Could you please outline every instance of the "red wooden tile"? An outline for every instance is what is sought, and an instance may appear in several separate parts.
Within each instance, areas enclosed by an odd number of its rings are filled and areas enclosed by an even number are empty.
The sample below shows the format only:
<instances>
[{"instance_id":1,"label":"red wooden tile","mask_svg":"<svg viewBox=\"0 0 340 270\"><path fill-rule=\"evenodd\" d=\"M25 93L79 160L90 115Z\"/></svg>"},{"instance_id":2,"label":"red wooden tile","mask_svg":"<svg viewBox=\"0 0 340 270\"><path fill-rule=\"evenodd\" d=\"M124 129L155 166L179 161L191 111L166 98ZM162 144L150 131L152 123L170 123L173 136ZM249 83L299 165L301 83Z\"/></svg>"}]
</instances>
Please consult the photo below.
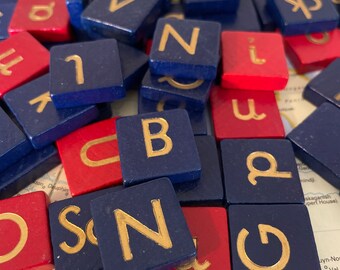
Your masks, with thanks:
<instances>
[{"instance_id":1,"label":"red wooden tile","mask_svg":"<svg viewBox=\"0 0 340 270\"><path fill-rule=\"evenodd\" d=\"M69 23L69 14L67 10L65 0L35 0L31 1L23 0L18 0L17 4L12 17L8 30L11 36L24 31L28 31L40 41L49 42L61 42L71 40L71 35Z\"/></svg>"},{"instance_id":2,"label":"red wooden tile","mask_svg":"<svg viewBox=\"0 0 340 270\"><path fill-rule=\"evenodd\" d=\"M274 93L266 91L254 91L226 90L214 85L212 90L211 99L212 115L216 139L219 140L231 138L283 138L285 135L284 129L277 105Z\"/></svg>"},{"instance_id":3,"label":"red wooden tile","mask_svg":"<svg viewBox=\"0 0 340 270\"><path fill-rule=\"evenodd\" d=\"M27 32L23 32L7 39L6 41L0 42L0 97L10 90L25 83L26 82L47 72L49 64L49 52L35 39Z\"/></svg>"},{"instance_id":4,"label":"red wooden tile","mask_svg":"<svg viewBox=\"0 0 340 270\"><path fill-rule=\"evenodd\" d=\"M259 90L280 90L284 88L288 81L288 70L284 50L282 36L277 33L236 32L222 31L222 75L221 86L225 88L232 89Z\"/></svg>"},{"instance_id":5,"label":"red wooden tile","mask_svg":"<svg viewBox=\"0 0 340 270\"><path fill-rule=\"evenodd\" d=\"M336 28L336 30L329 32L318 33L294 36L285 37L286 51L289 58L293 64L295 68L298 73L304 73L324 68L328 66L335 58L340 57L340 30Z\"/></svg>"},{"instance_id":6,"label":"red wooden tile","mask_svg":"<svg viewBox=\"0 0 340 270\"><path fill-rule=\"evenodd\" d=\"M50 240L49 231L49 227L47 209L48 198L44 192L33 192L28 194L0 201L0 237L1 241L0 250L0 269L5 270L10 270L29 269L40 266L51 264L53 257Z\"/></svg>"},{"instance_id":7,"label":"red wooden tile","mask_svg":"<svg viewBox=\"0 0 340 270\"><path fill-rule=\"evenodd\" d=\"M230 261L229 243L228 228L228 224L226 212L225 208L211 207L183 207L182 209L190 231L196 245L197 252L197 256L194 262L184 266L179 267L175 270L209 269L210 270L231 270Z\"/></svg>"},{"instance_id":8,"label":"red wooden tile","mask_svg":"<svg viewBox=\"0 0 340 270\"><path fill-rule=\"evenodd\" d=\"M82 128L57 141L58 148L65 171L68 183L72 196L75 196L104 188L109 186L122 184L122 178L116 131L116 118L112 118Z\"/></svg>"}]
</instances>

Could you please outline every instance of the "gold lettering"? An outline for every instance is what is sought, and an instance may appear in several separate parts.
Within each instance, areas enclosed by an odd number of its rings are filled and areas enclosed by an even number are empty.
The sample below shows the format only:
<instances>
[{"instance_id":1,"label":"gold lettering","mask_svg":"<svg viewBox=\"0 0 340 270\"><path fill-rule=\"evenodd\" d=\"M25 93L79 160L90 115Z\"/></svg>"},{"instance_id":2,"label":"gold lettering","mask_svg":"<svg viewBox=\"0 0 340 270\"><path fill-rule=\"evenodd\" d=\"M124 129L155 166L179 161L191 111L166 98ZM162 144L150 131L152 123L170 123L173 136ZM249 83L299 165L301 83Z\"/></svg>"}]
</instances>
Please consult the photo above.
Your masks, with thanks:
<instances>
[{"instance_id":1,"label":"gold lettering","mask_svg":"<svg viewBox=\"0 0 340 270\"><path fill-rule=\"evenodd\" d=\"M334 98L338 101L340 101L340 92L336 94Z\"/></svg>"},{"instance_id":2,"label":"gold lettering","mask_svg":"<svg viewBox=\"0 0 340 270\"><path fill-rule=\"evenodd\" d=\"M10 68L15 65L24 60L22 56L19 56L5 64L0 63L0 73L5 76L10 76L12 75L12 71L8 70ZM5 52L0 55L0 61L12 54L15 53L15 49L11 49Z\"/></svg>"},{"instance_id":3,"label":"gold lettering","mask_svg":"<svg viewBox=\"0 0 340 270\"><path fill-rule=\"evenodd\" d=\"M173 18L181 20L185 19L184 18L184 14L178 13L170 13L166 15L165 18Z\"/></svg>"},{"instance_id":4,"label":"gold lettering","mask_svg":"<svg viewBox=\"0 0 340 270\"><path fill-rule=\"evenodd\" d=\"M235 117L241 120L246 121L250 120L252 119L257 121L262 120L267 117L265 113L261 113L259 116L256 112L255 105L255 101L252 99L248 99L248 103L249 113L245 115L240 113L238 105L238 100L236 99L232 99L232 104L233 110Z\"/></svg>"},{"instance_id":5,"label":"gold lettering","mask_svg":"<svg viewBox=\"0 0 340 270\"><path fill-rule=\"evenodd\" d=\"M92 244L98 246L98 242L96 236L95 237L93 229L94 227L94 223L93 219L90 219L86 226L86 233L88 241Z\"/></svg>"},{"instance_id":6,"label":"gold lettering","mask_svg":"<svg viewBox=\"0 0 340 270\"><path fill-rule=\"evenodd\" d=\"M268 233L270 233L274 235L278 238L281 243L282 251L280 259L274 264L270 266L262 266L255 263L250 259L246 251L245 244L246 239L249 235L249 231L244 228L239 232L237 239L237 249L238 255L243 263L248 269L255 270L283 270L286 266L289 261L290 257L290 247L289 242L284 233L278 229L269 225L263 224L259 224L258 227L260 235L261 243L264 244L269 244Z\"/></svg>"},{"instance_id":7,"label":"gold lettering","mask_svg":"<svg viewBox=\"0 0 340 270\"><path fill-rule=\"evenodd\" d=\"M156 232L147 227L133 217L128 214L120 209L115 209L114 213L117 225L118 232L124 260L129 261L133 259L133 255L130 246L129 242L130 242L127 226L128 225L151 240L157 243L157 244L165 249L170 249L173 245L170 237L168 231L162 209L161 204L159 199L155 199L151 201L154 216L156 221L158 232Z\"/></svg>"},{"instance_id":8,"label":"gold lettering","mask_svg":"<svg viewBox=\"0 0 340 270\"><path fill-rule=\"evenodd\" d=\"M65 241L60 244L59 245L59 246L65 253L70 254L75 254L79 252L84 246L86 241L86 235L84 231L79 227L67 220L67 219L66 215L71 212L72 212L77 215L79 214L81 210L78 206L72 205L69 206L64 208L60 213L58 219L59 219L59 223L66 229L75 234L78 238L77 244L76 245L72 247L68 245Z\"/></svg>"},{"instance_id":9,"label":"gold lettering","mask_svg":"<svg viewBox=\"0 0 340 270\"><path fill-rule=\"evenodd\" d=\"M8 253L4 255L0 255L0 264L3 263L7 262L13 259L14 258L21 252L25 245L27 241L28 237L28 228L27 224L23 218L17 214L13 213L3 213L1 214L0 215L0 221L3 220L9 220L16 223L19 227L20 231L20 238L16 246Z\"/></svg>"},{"instance_id":10,"label":"gold lettering","mask_svg":"<svg viewBox=\"0 0 340 270\"><path fill-rule=\"evenodd\" d=\"M162 99L162 100L159 101L157 105L157 108L156 108L158 112L160 112L164 111L164 107L166 103L167 100ZM181 102L179 106L177 107L180 108L185 109L186 106L184 102Z\"/></svg>"},{"instance_id":11,"label":"gold lettering","mask_svg":"<svg viewBox=\"0 0 340 270\"><path fill-rule=\"evenodd\" d=\"M255 45L249 45L249 50L250 58L252 63L258 65L262 65L266 63L266 59L262 58L258 58L257 55L257 50ZM255 40L254 38L248 38L249 43L252 44Z\"/></svg>"},{"instance_id":12,"label":"gold lettering","mask_svg":"<svg viewBox=\"0 0 340 270\"><path fill-rule=\"evenodd\" d=\"M292 178L292 173L290 172L281 172L277 171L277 162L274 156L267 152L258 151L251 153L247 158L247 167L249 171L248 178L249 182L253 185L257 184L256 178L259 177L265 177L286 178ZM256 158L266 158L270 165L268 169L264 171L258 170L258 169L254 167L253 162Z\"/></svg>"},{"instance_id":13,"label":"gold lettering","mask_svg":"<svg viewBox=\"0 0 340 270\"><path fill-rule=\"evenodd\" d=\"M340 4L340 0L333 0L331 1L335 4Z\"/></svg>"},{"instance_id":14,"label":"gold lettering","mask_svg":"<svg viewBox=\"0 0 340 270\"><path fill-rule=\"evenodd\" d=\"M113 13L114 12L124 7L129 4L130 4L135 1L133 0L124 0L119 3L118 4L119 0L111 0L110 7L109 6L109 11Z\"/></svg>"},{"instance_id":15,"label":"gold lettering","mask_svg":"<svg viewBox=\"0 0 340 270\"><path fill-rule=\"evenodd\" d=\"M111 157L105 159L97 160L95 161L88 158L87 153L89 149L93 146L103 143L111 141L117 140L117 136L116 134L108 136L92 140L88 142L82 147L80 151L80 155L82 162L86 165L90 167L98 167L121 161L119 155Z\"/></svg>"},{"instance_id":16,"label":"gold lettering","mask_svg":"<svg viewBox=\"0 0 340 270\"><path fill-rule=\"evenodd\" d=\"M191 90L197 88L203 84L204 82L204 80L197 80L194 82L186 84L180 83L176 81L171 77L167 76L166 76L159 78L157 81L161 83L166 82L172 86L178 89L185 90Z\"/></svg>"},{"instance_id":17,"label":"gold lettering","mask_svg":"<svg viewBox=\"0 0 340 270\"><path fill-rule=\"evenodd\" d=\"M0 10L0 18L3 17L3 14Z\"/></svg>"},{"instance_id":18,"label":"gold lettering","mask_svg":"<svg viewBox=\"0 0 340 270\"><path fill-rule=\"evenodd\" d=\"M312 34L306 34L306 37L308 41L314 44L318 45L322 45L328 43L330 39L330 36L328 32L323 32L322 35L322 37L320 38L313 37Z\"/></svg>"},{"instance_id":19,"label":"gold lettering","mask_svg":"<svg viewBox=\"0 0 340 270\"><path fill-rule=\"evenodd\" d=\"M167 132L169 128L169 125L167 121L163 118L152 118L148 119L142 119L142 123L144 138L144 140L146 148L147 156L148 158L153 157L162 156L167 154L172 150L173 144L171 138L167 136ZM160 139L164 141L164 146L162 149L156 150L153 149L152 142L155 139ZM152 134L151 133L149 126L155 123L161 125L161 129L158 133Z\"/></svg>"},{"instance_id":20,"label":"gold lettering","mask_svg":"<svg viewBox=\"0 0 340 270\"><path fill-rule=\"evenodd\" d=\"M38 103L40 103L39 104L36 110L37 113L42 113L47 105L48 103L52 101L50 95L49 91L46 92L35 98L30 100L29 103L30 105L34 105Z\"/></svg>"},{"instance_id":21,"label":"gold lettering","mask_svg":"<svg viewBox=\"0 0 340 270\"><path fill-rule=\"evenodd\" d=\"M82 59L79 55L74 55L76 54L69 56L65 58L66 63L67 62L74 61L75 63L76 77L76 81L78 85L84 84L83 64Z\"/></svg>"},{"instance_id":22,"label":"gold lettering","mask_svg":"<svg viewBox=\"0 0 340 270\"><path fill-rule=\"evenodd\" d=\"M163 52L165 49L169 36L170 33L184 49L187 53L191 55L195 55L198 39L200 28L196 27L193 29L191 37L190 44L186 43L186 42L170 24L165 24L160 43L159 48L158 50Z\"/></svg>"},{"instance_id":23,"label":"gold lettering","mask_svg":"<svg viewBox=\"0 0 340 270\"><path fill-rule=\"evenodd\" d=\"M186 264L185 264L181 266L176 268L176 270L191 270L189 269L198 270L207 270L211 265L211 263L209 261L205 260L203 264L200 264L197 259L196 257L195 260L193 262ZM198 238L193 238L194 244L197 252L198 249L197 240L197 239Z\"/></svg>"},{"instance_id":24,"label":"gold lettering","mask_svg":"<svg viewBox=\"0 0 340 270\"><path fill-rule=\"evenodd\" d=\"M286 0L284 1L290 4L294 6L293 7L292 11L296 13L297 12L301 9L304 15L307 19L311 19L312 17L312 15L310 11L316 11L321 9L322 7L322 1L320 0L314 0L312 1L316 4L313 6L309 7L308 8L304 2L304 0Z\"/></svg>"},{"instance_id":25,"label":"gold lettering","mask_svg":"<svg viewBox=\"0 0 340 270\"><path fill-rule=\"evenodd\" d=\"M51 2L50 4L46 5L33 5L31 10L29 14L29 18L33 21L45 21L49 19L50 19L53 14L53 10L55 6L55 2ZM43 15L38 15L39 13L42 14L43 12Z\"/></svg>"}]
</instances>

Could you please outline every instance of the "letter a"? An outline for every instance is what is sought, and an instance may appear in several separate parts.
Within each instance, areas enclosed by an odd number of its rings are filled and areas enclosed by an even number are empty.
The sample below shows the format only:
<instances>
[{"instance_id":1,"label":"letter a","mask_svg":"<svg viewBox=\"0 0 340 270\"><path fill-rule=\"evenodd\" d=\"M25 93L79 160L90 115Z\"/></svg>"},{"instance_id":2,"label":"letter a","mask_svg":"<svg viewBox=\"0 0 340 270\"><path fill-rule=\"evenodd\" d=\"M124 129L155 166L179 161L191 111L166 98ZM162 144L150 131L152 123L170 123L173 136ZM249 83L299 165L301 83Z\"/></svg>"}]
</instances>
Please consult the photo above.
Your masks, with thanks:
<instances>
[{"instance_id":1,"label":"letter a","mask_svg":"<svg viewBox=\"0 0 340 270\"><path fill-rule=\"evenodd\" d=\"M55 2L51 2L50 4L46 5L33 5L31 10L29 14L29 18L33 21L45 21L49 19L50 19L53 14L53 10L55 6Z\"/></svg>"}]
</instances>

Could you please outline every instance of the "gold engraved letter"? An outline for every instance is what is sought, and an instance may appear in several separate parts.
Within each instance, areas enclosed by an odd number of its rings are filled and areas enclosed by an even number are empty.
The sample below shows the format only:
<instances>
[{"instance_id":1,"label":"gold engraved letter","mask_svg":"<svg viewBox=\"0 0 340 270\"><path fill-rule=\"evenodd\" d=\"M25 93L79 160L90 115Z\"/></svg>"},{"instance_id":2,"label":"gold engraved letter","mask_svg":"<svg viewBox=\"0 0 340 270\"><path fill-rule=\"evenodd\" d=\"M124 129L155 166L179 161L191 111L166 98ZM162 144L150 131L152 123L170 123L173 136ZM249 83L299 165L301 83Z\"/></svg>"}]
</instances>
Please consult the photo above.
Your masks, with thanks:
<instances>
[{"instance_id":1,"label":"gold engraved letter","mask_svg":"<svg viewBox=\"0 0 340 270\"><path fill-rule=\"evenodd\" d=\"M253 119L254 120L258 120L256 121L262 120L267 117L265 113L261 113L260 115L257 114L255 108L255 103L253 99L248 99L248 101L249 113L246 115L240 113L238 106L238 100L236 99L232 99L232 104L233 110L235 117L241 120L246 121Z\"/></svg>"},{"instance_id":2,"label":"gold engraved letter","mask_svg":"<svg viewBox=\"0 0 340 270\"><path fill-rule=\"evenodd\" d=\"M55 6L55 2L51 2L50 4L46 5L33 5L29 15L30 20L35 21L46 21L46 20L50 19L53 14L53 10ZM40 14L40 15L37 14L41 13Z\"/></svg>"},{"instance_id":3,"label":"gold engraved letter","mask_svg":"<svg viewBox=\"0 0 340 270\"><path fill-rule=\"evenodd\" d=\"M192 262L181 266L176 268L176 270L208 270L211 265L211 263L210 262L206 260L203 264L200 264L197 259L196 257L195 260ZM198 249L197 242L197 238L193 238L194 244L196 248L197 251Z\"/></svg>"},{"instance_id":4,"label":"gold engraved letter","mask_svg":"<svg viewBox=\"0 0 340 270\"><path fill-rule=\"evenodd\" d=\"M340 4L340 0L333 0L331 1L335 4Z\"/></svg>"},{"instance_id":5,"label":"gold engraved letter","mask_svg":"<svg viewBox=\"0 0 340 270\"><path fill-rule=\"evenodd\" d=\"M258 227L260 235L261 243L264 244L269 244L268 237L268 233L275 235L279 240L281 242L282 250L281 256L278 262L270 266L262 266L255 263L250 259L246 251L245 244L246 239L249 235L249 231L244 228L239 232L237 239L237 249L238 255L243 263L248 269L255 270L283 270L286 266L289 261L290 257L290 246L288 240L282 231L276 228L269 225L263 224L259 224Z\"/></svg>"},{"instance_id":6,"label":"gold engraved letter","mask_svg":"<svg viewBox=\"0 0 340 270\"><path fill-rule=\"evenodd\" d=\"M3 220L9 220L15 223L19 226L20 232L20 237L19 241L15 247L8 253L4 255L0 255L0 264L7 262L13 259L14 258L21 252L25 245L27 241L28 237L28 228L27 224L23 218L17 214L13 213L3 213L1 214L0 215L0 221Z\"/></svg>"},{"instance_id":7,"label":"gold engraved letter","mask_svg":"<svg viewBox=\"0 0 340 270\"><path fill-rule=\"evenodd\" d=\"M321 38L316 38L311 35L313 34L306 34L306 37L309 42L317 45L322 45L328 43L330 39L330 36L328 32L323 32Z\"/></svg>"},{"instance_id":8,"label":"gold engraved letter","mask_svg":"<svg viewBox=\"0 0 340 270\"><path fill-rule=\"evenodd\" d=\"M65 58L66 63L67 62L74 61L75 63L76 77L76 81L78 85L84 84L84 80L83 67L82 58L78 55L74 55L76 54L69 56Z\"/></svg>"},{"instance_id":9,"label":"gold engraved letter","mask_svg":"<svg viewBox=\"0 0 340 270\"><path fill-rule=\"evenodd\" d=\"M336 94L334 98L338 101L340 101L340 92Z\"/></svg>"},{"instance_id":10,"label":"gold engraved letter","mask_svg":"<svg viewBox=\"0 0 340 270\"><path fill-rule=\"evenodd\" d=\"M92 244L98 246L98 242L96 236L95 237L93 229L94 227L94 223L93 219L90 219L86 226L86 233L88 241Z\"/></svg>"},{"instance_id":11,"label":"gold engraved letter","mask_svg":"<svg viewBox=\"0 0 340 270\"><path fill-rule=\"evenodd\" d=\"M173 145L171 138L167 136L167 132L169 128L169 125L167 121L163 118L151 118L149 119L142 119L142 123L144 139L147 154L147 158L160 156L168 154L172 149ZM153 149L152 142L155 139L160 139L164 141L164 146L162 149L156 150ZM154 123L158 123L157 124L161 125L161 130L157 133L153 134L152 135L150 130L149 125Z\"/></svg>"},{"instance_id":12,"label":"gold engraved letter","mask_svg":"<svg viewBox=\"0 0 340 270\"><path fill-rule=\"evenodd\" d=\"M36 110L37 113L42 113L49 102L51 102L51 99L49 91L46 92L35 98L30 100L29 103L30 105L34 105L38 103L40 103L39 104Z\"/></svg>"},{"instance_id":13,"label":"gold engraved letter","mask_svg":"<svg viewBox=\"0 0 340 270\"><path fill-rule=\"evenodd\" d=\"M7 70L10 68L15 65L24 60L22 56L19 56L5 64L0 63L0 73L5 76L11 76L12 72L13 71ZM15 53L15 49L11 49L1 54L0 55L0 61L12 54Z\"/></svg>"},{"instance_id":14,"label":"gold engraved letter","mask_svg":"<svg viewBox=\"0 0 340 270\"><path fill-rule=\"evenodd\" d=\"M115 0L111 0L110 7L109 6L109 11L113 13L114 12L133 2L135 1L133 0L121 0L123 1ZM119 2L121 3L118 3Z\"/></svg>"},{"instance_id":15,"label":"gold engraved letter","mask_svg":"<svg viewBox=\"0 0 340 270\"><path fill-rule=\"evenodd\" d=\"M127 226L128 225L151 240L157 243L157 244L165 249L170 249L173 245L170 237L168 231L162 209L161 204L159 199L151 200L154 215L157 225L158 232L156 232L147 227L133 217L128 214L120 209L115 209L114 213L117 225L118 233L123 255L124 261L129 261L133 259L133 255L129 243L130 241Z\"/></svg>"},{"instance_id":16,"label":"gold engraved letter","mask_svg":"<svg viewBox=\"0 0 340 270\"><path fill-rule=\"evenodd\" d=\"M163 52L164 51L170 34L175 38L180 45L184 48L187 53L191 55L195 55L198 39L200 28L196 27L194 27L191 37L190 44L186 43L183 39L173 27L169 24L165 24L160 42L159 48L158 50Z\"/></svg>"},{"instance_id":17,"label":"gold engraved letter","mask_svg":"<svg viewBox=\"0 0 340 270\"><path fill-rule=\"evenodd\" d=\"M309 7L308 8L304 2L304 0L284 0L288 3L292 5L293 5L293 7L292 11L296 13L297 12L301 9L304 15L307 19L311 19L312 17L312 15L310 11L316 11L321 9L322 7L322 1L320 0L313 0L315 4L314 6Z\"/></svg>"},{"instance_id":18,"label":"gold engraved letter","mask_svg":"<svg viewBox=\"0 0 340 270\"><path fill-rule=\"evenodd\" d=\"M0 18L3 17L3 14L0 10Z\"/></svg>"},{"instance_id":19,"label":"gold engraved letter","mask_svg":"<svg viewBox=\"0 0 340 270\"><path fill-rule=\"evenodd\" d=\"M250 154L247 158L247 167L249 171L248 178L249 182L253 185L257 184L256 178L259 177L264 177L285 178L292 178L292 173L290 172L281 172L277 171L277 162L274 156L267 152L258 151ZM253 162L256 158L266 158L270 165L268 169L264 171L259 170L254 167Z\"/></svg>"},{"instance_id":20,"label":"gold engraved letter","mask_svg":"<svg viewBox=\"0 0 340 270\"><path fill-rule=\"evenodd\" d=\"M262 58L258 58L257 56L257 52L256 47L255 45L249 45L249 50L250 58L252 63L258 65L262 65L266 63L266 59ZM252 44L255 40L254 38L248 38L249 43Z\"/></svg>"},{"instance_id":21,"label":"gold engraved letter","mask_svg":"<svg viewBox=\"0 0 340 270\"><path fill-rule=\"evenodd\" d=\"M203 84L204 82L204 80L197 80L194 82L186 84L180 83L176 81L171 77L167 76L165 76L158 79L158 82L162 83L166 81L169 84L174 87L178 89L185 90L191 90L197 88Z\"/></svg>"},{"instance_id":22,"label":"gold engraved letter","mask_svg":"<svg viewBox=\"0 0 340 270\"><path fill-rule=\"evenodd\" d=\"M82 147L80 151L80 155L82 162L86 165L90 167L98 167L121 161L119 155L111 157L104 159L94 161L94 160L89 159L87 155L87 151L93 146L103 143L115 140L117 140L117 136L116 134L108 136L92 140L88 142Z\"/></svg>"},{"instance_id":23,"label":"gold engraved letter","mask_svg":"<svg viewBox=\"0 0 340 270\"><path fill-rule=\"evenodd\" d=\"M60 213L58 218L61 225L68 230L73 233L78 237L78 241L76 245L73 247L69 246L65 241L60 244L59 246L65 253L70 254L75 254L79 252L84 246L86 241L86 235L84 231L79 227L67 220L66 215L70 212L72 212L77 215L79 214L81 210L78 206L72 205L69 206L64 208Z\"/></svg>"}]
</instances>

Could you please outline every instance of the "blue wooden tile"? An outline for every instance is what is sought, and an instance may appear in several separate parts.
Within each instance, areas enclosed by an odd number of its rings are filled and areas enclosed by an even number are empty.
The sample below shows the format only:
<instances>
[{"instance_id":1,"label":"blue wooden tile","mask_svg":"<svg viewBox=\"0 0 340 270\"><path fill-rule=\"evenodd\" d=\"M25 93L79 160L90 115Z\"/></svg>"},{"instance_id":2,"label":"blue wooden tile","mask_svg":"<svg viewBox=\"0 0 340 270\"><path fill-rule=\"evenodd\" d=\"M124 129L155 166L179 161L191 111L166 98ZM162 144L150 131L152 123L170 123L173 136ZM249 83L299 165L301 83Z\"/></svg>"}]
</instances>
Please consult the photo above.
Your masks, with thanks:
<instances>
[{"instance_id":1,"label":"blue wooden tile","mask_svg":"<svg viewBox=\"0 0 340 270\"><path fill-rule=\"evenodd\" d=\"M51 101L49 94L49 75L45 75L22 86L11 91L4 96L4 100L9 108L20 124L29 138L34 148L39 149L49 144L96 119L99 113L95 105L57 110Z\"/></svg>"},{"instance_id":2,"label":"blue wooden tile","mask_svg":"<svg viewBox=\"0 0 340 270\"><path fill-rule=\"evenodd\" d=\"M236 13L237 10L239 5L239 0L183 0L184 9L186 15L196 15L207 14Z\"/></svg>"},{"instance_id":3,"label":"blue wooden tile","mask_svg":"<svg viewBox=\"0 0 340 270\"><path fill-rule=\"evenodd\" d=\"M148 57L145 53L130 46L126 45L122 43L118 43L118 47L119 51L124 86L125 89L128 90L132 88L137 88L140 84L148 66Z\"/></svg>"},{"instance_id":4,"label":"blue wooden tile","mask_svg":"<svg viewBox=\"0 0 340 270\"><path fill-rule=\"evenodd\" d=\"M182 206L191 206L195 205L204 206L221 206L223 203L224 196L220 165L219 164L218 154L215 140L213 136L195 136L195 139L201 162L202 168L200 180L192 182L177 184L174 185L178 200L179 200Z\"/></svg>"},{"instance_id":5,"label":"blue wooden tile","mask_svg":"<svg viewBox=\"0 0 340 270\"><path fill-rule=\"evenodd\" d=\"M101 40L56 46L51 49L50 74L50 91L53 102L57 108L75 107L77 106L107 102L125 97L125 90L123 86L123 82L119 52L116 40L112 39L105 40Z\"/></svg>"},{"instance_id":6,"label":"blue wooden tile","mask_svg":"<svg viewBox=\"0 0 340 270\"><path fill-rule=\"evenodd\" d=\"M82 20L84 28L91 34L92 33L103 36L103 37L114 38L125 43L134 44L138 43L143 37L152 33L157 19L163 12L164 8L164 0L133 1L129 0L120 1L116 0L95 0L86 8L82 15Z\"/></svg>"},{"instance_id":7,"label":"blue wooden tile","mask_svg":"<svg viewBox=\"0 0 340 270\"><path fill-rule=\"evenodd\" d=\"M311 269L316 270L321 269L309 216L306 206L302 205L237 205L229 207L229 226L231 246L231 253L233 269L241 270L252 269Z\"/></svg>"},{"instance_id":8,"label":"blue wooden tile","mask_svg":"<svg viewBox=\"0 0 340 270\"><path fill-rule=\"evenodd\" d=\"M338 2L335 0L333 1L332 2L338 12L339 15L340 13L340 2ZM340 24L340 18L338 24L339 26Z\"/></svg>"},{"instance_id":9,"label":"blue wooden tile","mask_svg":"<svg viewBox=\"0 0 340 270\"><path fill-rule=\"evenodd\" d=\"M103 265L105 270L152 269L170 269L177 266L182 262L192 259L196 254L195 248L181 209L170 181L166 178L162 178L145 183L103 196L91 202L91 210L93 217Z\"/></svg>"},{"instance_id":10,"label":"blue wooden tile","mask_svg":"<svg viewBox=\"0 0 340 270\"><path fill-rule=\"evenodd\" d=\"M188 115L186 111L182 109L144 114L117 119L117 134L123 178L123 184L127 186L161 177L168 177L174 183L196 180L201 176L201 166L199 157Z\"/></svg>"},{"instance_id":11,"label":"blue wooden tile","mask_svg":"<svg viewBox=\"0 0 340 270\"><path fill-rule=\"evenodd\" d=\"M253 2L248 0L239 0L239 7L236 14L213 15L201 16L190 16L190 18L201 20L207 20L217 22L221 24L221 30L224 31L261 31L261 27Z\"/></svg>"},{"instance_id":12,"label":"blue wooden tile","mask_svg":"<svg viewBox=\"0 0 340 270\"><path fill-rule=\"evenodd\" d=\"M0 107L0 167L0 172L19 160L21 158L32 150L32 146L29 141L20 129Z\"/></svg>"},{"instance_id":13,"label":"blue wooden tile","mask_svg":"<svg viewBox=\"0 0 340 270\"><path fill-rule=\"evenodd\" d=\"M88 4L88 0L66 0L66 4L70 17L70 22L73 27L78 30L82 30L83 29L81 21L81 15L85 8Z\"/></svg>"},{"instance_id":14,"label":"blue wooden tile","mask_svg":"<svg viewBox=\"0 0 340 270\"><path fill-rule=\"evenodd\" d=\"M212 85L212 81L208 80L186 79L175 78L170 76L164 76L152 75L149 70L145 75L140 89L140 94L145 98L157 101L164 99L167 100L172 100L181 103L181 102L185 103L187 108L191 110L203 110L206 104L209 97L210 91Z\"/></svg>"},{"instance_id":15,"label":"blue wooden tile","mask_svg":"<svg viewBox=\"0 0 340 270\"><path fill-rule=\"evenodd\" d=\"M326 68L319 74L310 81L305 88L303 95L304 98L312 103L317 106L319 106L323 103L327 101L339 107L340 107L340 91L338 86L339 82L339 77L338 73L340 66L340 58L334 61Z\"/></svg>"},{"instance_id":16,"label":"blue wooden tile","mask_svg":"<svg viewBox=\"0 0 340 270\"><path fill-rule=\"evenodd\" d=\"M16 5L16 2L11 2L1 1L0 6L0 40L5 39L9 37L8 28L10 21L12 17L13 12Z\"/></svg>"},{"instance_id":17,"label":"blue wooden tile","mask_svg":"<svg viewBox=\"0 0 340 270\"><path fill-rule=\"evenodd\" d=\"M220 42L220 36L221 28L220 24L213 22L193 20L179 20L170 18L168 19L159 19L157 23L150 55L149 65L151 73L161 75L167 75L181 78L202 79L211 80L215 79L220 56L219 54Z\"/></svg>"},{"instance_id":18,"label":"blue wooden tile","mask_svg":"<svg viewBox=\"0 0 340 270\"><path fill-rule=\"evenodd\" d=\"M194 111L188 109L185 103L181 102L180 103L175 100L167 100L163 99L159 101L155 101L144 98L139 94L138 109L138 113L141 114L153 112L160 112L166 110L172 110L178 108L186 109L188 113L190 119L191 125L194 135L207 135L208 132L207 127L207 123L206 119L207 109L200 111Z\"/></svg>"},{"instance_id":19,"label":"blue wooden tile","mask_svg":"<svg viewBox=\"0 0 340 270\"><path fill-rule=\"evenodd\" d=\"M331 1L313 0L290 1L274 0L268 0L268 7L277 25L281 29L282 34L286 36L328 31L336 28L338 24L339 16Z\"/></svg>"},{"instance_id":20,"label":"blue wooden tile","mask_svg":"<svg viewBox=\"0 0 340 270\"><path fill-rule=\"evenodd\" d=\"M73 269L92 270L99 270L103 269L96 237L93 233L93 220L90 209L90 201L99 197L122 189L122 186L118 187L102 190L73 198L53 203L49 207L49 215L52 245L53 249L54 262L56 269L65 270Z\"/></svg>"},{"instance_id":21,"label":"blue wooden tile","mask_svg":"<svg viewBox=\"0 0 340 270\"><path fill-rule=\"evenodd\" d=\"M292 141L295 153L298 158L326 180L336 187L340 189L340 146L338 142L340 135L340 127L339 123L340 115L340 109L329 103L324 103L297 127L287 135L287 138Z\"/></svg>"},{"instance_id":22,"label":"blue wooden tile","mask_svg":"<svg viewBox=\"0 0 340 270\"><path fill-rule=\"evenodd\" d=\"M263 31L274 31L276 28L276 24L269 11L267 5L267 0L253 0L261 25Z\"/></svg>"},{"instance_id":23,"label":"blue wooden tile","mask_svg":"<svg viewBox=\"0 0 340 270\"><path fill-rule=\"evenodd\" d=\"M8 168L4 171L0 173L0 199L8 198L11 197L33 182L58 165L60 161L57 149L52 145L51 145L39 150L34 150L17 162Z\"/></svg>"},{"instance_id":24,"label":"blue wooden tile","mask_svg":"<svg viewBox=\"0 0 340 270\"><path fill-rule=\"evenodd\" d=\"M304 203L304 198L296 163L293 149L291 144L288 140L272 139L240 139L236 140L233 139L229 140L222 140L221 145L222 158L227 204L279 204Z\"/></svg>"}]
</instances>

